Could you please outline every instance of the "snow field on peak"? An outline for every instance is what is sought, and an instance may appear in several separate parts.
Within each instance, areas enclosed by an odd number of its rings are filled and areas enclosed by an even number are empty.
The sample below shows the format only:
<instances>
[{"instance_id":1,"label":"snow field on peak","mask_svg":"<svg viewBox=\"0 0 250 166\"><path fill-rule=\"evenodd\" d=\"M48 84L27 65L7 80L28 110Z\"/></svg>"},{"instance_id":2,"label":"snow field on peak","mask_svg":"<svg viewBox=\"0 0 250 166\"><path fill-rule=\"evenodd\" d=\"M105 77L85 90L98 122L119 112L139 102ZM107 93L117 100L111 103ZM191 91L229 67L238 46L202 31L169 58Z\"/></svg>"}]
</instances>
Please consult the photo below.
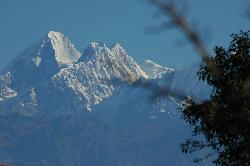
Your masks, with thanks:
<instances>
[{"instance_id":1,"label":"snow field on peak","mask_svg":"<svg viewBox=\"0 0 250 166\"><path fill-rule=\"evenodd\" d=\"M55 51L55 57L58 63L67 64L71 64L77 62L77 61L80 57L80 53L75 49L74 45L70 42L68 38L66 38L63 34L58 32L51 31L48 33L48 37L51 39L51 43Z\"/></svg>"},{"instance_id":2,"label":"snow field on peak","mask_svg":"<svg viewBox=\"0 0 250 166\"><path fill-rule=\"evenodd\" d=\"M150 60L144 60L142 64L141 65L142 70L143 70L148 74L150 78L154 79L156 78L160 78L165 74L171 73L175 71L174 70L173 68L169 68L161 66L157 64Z\"/></svg>"}]
</instances>

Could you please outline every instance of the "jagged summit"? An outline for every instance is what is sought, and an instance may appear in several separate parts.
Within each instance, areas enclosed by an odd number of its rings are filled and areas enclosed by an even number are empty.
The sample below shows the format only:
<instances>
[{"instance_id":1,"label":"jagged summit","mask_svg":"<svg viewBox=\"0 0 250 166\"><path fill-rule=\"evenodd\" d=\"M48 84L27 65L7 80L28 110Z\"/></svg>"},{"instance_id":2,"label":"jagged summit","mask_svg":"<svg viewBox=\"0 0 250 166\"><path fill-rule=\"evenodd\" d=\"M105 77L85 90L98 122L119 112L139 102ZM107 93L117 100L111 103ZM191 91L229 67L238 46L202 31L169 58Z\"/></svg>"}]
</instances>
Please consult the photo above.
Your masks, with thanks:
<instances>
[{"instance_id":1,"label":"jagged summit","mask_svg":"<svg viewBox=\"0 0 250 166\"><path fill-rule=\"evenodd\" d=\"M89 50L97 50L103 48L107 48L105 43L103 42L97 41L93 41L89 43L86 48L85 48L83 53L88 51Z\"/></svg>"},{"instance_id":2,"label":"jagged summit","mask_svg":"<svg viewBox=\"0 0 250 166\"><path fill-rule=\"evenodd\" d=\"M84 50L82 54L80 60L79 58L78 62L86 62L93 59L97 59L101 57L100 56L104 54L108 54L109 50L103 42L95 41L94 41L89 44L88 45Z\"/></svg>"},{"instance_id":3,"label":"jagged summit","mask_svg":"<svg viewBox=\"0 0 250 166\"><path fill-rule=\"evenodd\" d=\"M87 62L86 61L93 59L91 58L96 58L98 59L102 57L104 55L108 55L117 60L122 58L124 61L125 56L129 57L128 56L124 48L118 43L114 44L111 48L107 47L105 43L98 41L94 41L89 44L88 45L84 50L80 59L79 58L79 62L83 61Z\"/></svg>"},{"instance_id":4,"label":"jagged summit","mask_svg":"<svg viewBox=\"0 0 250 166\"><path fill-rule=\"evenodd\" d=\"M115 43L111 48L111 50L116 51L114 50L125 52L125 50L119 43Z\"/></svg>"},{"instance_id":5,"label":"jagged summit","mask_svg":"<svg viewBox=\"0 0 250 166\"><path fill-rule=\"evenodd\" d=\"M141 69L139 65L127 54L125 50L121 45L117 43L113 47L109 48L103 43L98 41L93 41L95 42L91 42L83 52L78 62L80 63L81 62L94 64L98 68L105 68L107 72L111 75L120 79L125 80L131 83L135 81L141 77L146 78L148 78L147 74L142 70Z\"/></svg>"},{"instance_id":6,"label":"jagged summit","mask_svg":"<svg viewBox=\"0 0 250 166\"><path fill-rule=\"evenodd\" d=\"M127 53L123 47L118 43L115 44L115 46L114 44L112 48L111 46L111 51L117 58L121 58L125 59L127 57Z\"/></svg>"}]
</instances>

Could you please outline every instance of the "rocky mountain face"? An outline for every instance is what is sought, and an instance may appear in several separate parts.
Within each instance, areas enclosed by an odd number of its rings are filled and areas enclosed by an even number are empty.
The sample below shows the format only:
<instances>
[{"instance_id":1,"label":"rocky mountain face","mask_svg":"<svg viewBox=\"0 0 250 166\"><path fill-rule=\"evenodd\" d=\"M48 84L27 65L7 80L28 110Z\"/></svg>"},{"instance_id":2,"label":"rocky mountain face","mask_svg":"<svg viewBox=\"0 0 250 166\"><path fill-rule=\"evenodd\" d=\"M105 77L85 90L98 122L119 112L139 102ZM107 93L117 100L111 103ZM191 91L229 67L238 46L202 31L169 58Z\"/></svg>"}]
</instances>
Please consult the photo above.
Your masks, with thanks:
<instances>
[{"instance_id":1,"label":"rocky mountain face","mask_svg":"<svg viewBox=\"0 0 250 166\"><path fill-rule=\"evenodd\" d=\"M98 165L111 166L154 165L159 166L168 164L175 165L192 165L193 156L187 156L181 153L179 146L189 135L190 129L182 120L179 105L183 96L191 96L199 100L203 100L209 97L210 89L207 85L199 81L196 75L200 61L183 70L177 71L171 68L163 67L149 60L139 64L129 56L119 43L110 48L100 42L92 42L80 54L68 38L58 32L51 32L39 42L19 55L0 72L0 125L3 131L0 135L0 160L17 165L66 165L78 166L83 165L94 166ZM168 93L161 94L161 89L166 89Z\"/></svg>"}]
</instances>

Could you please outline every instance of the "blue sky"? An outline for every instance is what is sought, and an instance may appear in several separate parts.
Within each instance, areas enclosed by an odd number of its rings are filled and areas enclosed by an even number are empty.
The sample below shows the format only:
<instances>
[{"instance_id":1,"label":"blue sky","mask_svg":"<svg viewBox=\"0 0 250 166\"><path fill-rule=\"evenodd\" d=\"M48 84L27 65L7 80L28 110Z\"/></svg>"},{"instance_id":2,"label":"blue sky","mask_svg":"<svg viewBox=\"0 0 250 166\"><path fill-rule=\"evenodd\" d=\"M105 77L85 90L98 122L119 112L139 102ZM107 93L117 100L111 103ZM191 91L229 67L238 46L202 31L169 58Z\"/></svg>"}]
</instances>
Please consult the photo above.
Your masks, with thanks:
<instances>
[{"instance_id":1,"label":"blue sky","mask_svg":"<svg viewBox=\"0 0 250 166\"><path fill-rule=\"evenodd\" d=\"M161 24L165 19L165 17L159 17L155 8L141 0L0 0L0 69L9 62L22 51L27 48L47 34L51 30L62 32L71 40L80 51L84 49L88 43L94 40L98 40L104 42L108 45L118 42L122 45L133 58L139 62L145 59L150 59L162 65L174 67L179 69L186 66L198 57L191 46L187 45L180 47L176 47L176 43L182 39L182 35L176 30L169 30L159 34L150 35L146 33L147 27ZM212 34L211 38L207 38L208 46L211 50L216 45L226 45L230 39L229 35L232 33L250 29L250 21L244 17L244 11L247 4L247 0L219 0L201 0L197 1L191 0L185 0L188 9L187 16L199 29L208 28Z\"/></svg>"}]
</instances>

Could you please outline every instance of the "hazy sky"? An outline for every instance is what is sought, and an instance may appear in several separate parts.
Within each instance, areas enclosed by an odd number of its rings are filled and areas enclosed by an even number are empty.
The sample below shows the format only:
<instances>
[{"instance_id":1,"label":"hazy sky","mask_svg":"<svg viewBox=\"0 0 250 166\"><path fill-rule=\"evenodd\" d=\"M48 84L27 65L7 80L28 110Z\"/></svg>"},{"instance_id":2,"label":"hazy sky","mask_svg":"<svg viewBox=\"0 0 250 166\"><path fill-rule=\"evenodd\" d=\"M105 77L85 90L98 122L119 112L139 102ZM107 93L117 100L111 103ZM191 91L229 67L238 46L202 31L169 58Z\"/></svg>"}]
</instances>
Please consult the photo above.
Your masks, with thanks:
<instances>
[{"instance_id":1,"label":"hazy sky","mask_svg":"<svg viewBox=\"0 0 250 166\"><path fill-rule=\"evenodd\" d=\"M166 19L158 15L154 7L146 3L142 0L0 0L0 69L9 62L22 51L27 48L47 34L51 30L62 32L70 39L81 52L86 47L88 43L94 40L98 40L105 43L109 46L118 41L136 61L140 62L145 59L150 59L162 65L170 66L178 68L186 66L196 58L197 56L192 47L188 45L178 48L175 44L183 38L177 30L169 30L163 33L151 35L145 33L147 27L160 24ZM244 17L244 11L248 0L187 0L188 17L200 29L207 27L212 31L212 38L208 39L208 44L211 49L216 45L226 45L230 39L229 36L232 33L250 29L250 21Z\"/></svg>"}]
</instances>

